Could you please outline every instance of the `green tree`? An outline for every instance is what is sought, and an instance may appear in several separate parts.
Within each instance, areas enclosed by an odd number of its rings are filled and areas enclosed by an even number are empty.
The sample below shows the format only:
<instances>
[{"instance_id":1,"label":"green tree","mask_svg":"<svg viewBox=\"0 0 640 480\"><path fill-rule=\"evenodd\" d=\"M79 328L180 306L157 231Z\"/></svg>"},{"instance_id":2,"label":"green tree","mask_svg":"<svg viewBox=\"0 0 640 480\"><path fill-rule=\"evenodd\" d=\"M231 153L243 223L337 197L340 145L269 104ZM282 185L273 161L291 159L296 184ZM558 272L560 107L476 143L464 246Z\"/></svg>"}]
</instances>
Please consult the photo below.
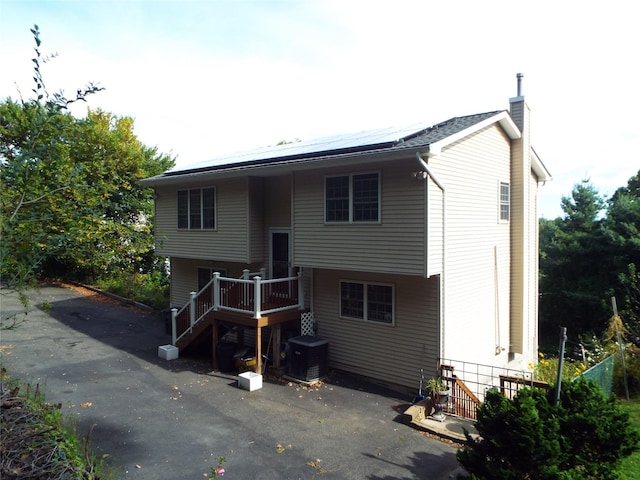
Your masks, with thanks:
<instances>
[{"instance_id":1,"label":"green tree","mask_svg":"<svg viewBox=\"0 0 640 480\"><path fill-rule=\"evenodd\" d=\"M44 270L55 265L60 275L93 275L125 269L140 272L153 267L153 240L151 232L153 190L140 187L137 180L159 173L173 166L173 159L143 145L133 134L133 120L98 111L89 110L85 118L76 118L69 113L68 106L102 90L92 83L68 99L62 92L50 94L43 79L42 68L51 58L41 55L39 31L36 25L32 31L35 41L33 98L16 100L5 98L0 105L0 235L0 275L3 281L19 289L29 286Z\"/></svg>"},{"instance_id":2,"label":"green tree","mask_svg":"<svg viewBox=\"0 0 640 480\"><path fill-rule=\"evenodd\" d=\"M574 334L590 331L602 331L610 313L608 309L608 293L616 276L611 269L610 243L601 216L606 204L595 188L586 182L575 186L570 197L562 197L562 208L565 213L564 217L551 220L540 220L540 290L541 294L540 309L541 337L555 339L559 326L567 326Z\"/></svg>"},{"instance_id":3,"label":"green tree","mask_svg":"<svg viewBox=\"0 0 640 480\"><path fill-rule=\"evenodd\" d=\"M621 310L621 314L629 325L635 337L640 337L640 274L637 269L640 264L640 172L634 176L630 178L626 187L619 188L610 199L605 223L612 247L612 256L618 282L612 289L611 294L617 296ZM640 342L636 342L636 346L640 346Z\"/></svg>"},{"instance_id":4,"label":"green tree","mask_svg":"<svg viewBox=\"0 0 640 480\"><path fill-rule=\"evenodd\" d=\"M597 386L592 383L583 380L563 384L559 405L554 405L555 391L544 392L525 388L512 400L507 399L495 390L488 392L485 401L478 409L478 418L476 425L479 437L475 439L468 434L464 448L458 452L457 458L469 474L471 479L484 480L517 480L521 479L560 480L612 480L617 478L616 471L621 459L632 454L639 447L640 435L632 427L627 414L621 410L614 400L606 400Z\"/></svg>"},{"instance_id":5,"label":"green tree","mask_svg":"<svg viewBox=\"0 0 640 480\"><path fill-rule=\"evenodd\" d=\"M604 330L607 320L612 313L609 299L614 295L617 299L621 314L629 326L631 341L640 347L640 276L638 269L640 262L640 172L629 179L627 186L619 188L610 199L605 201L591 185L584 183L575 186L571 196L562 198L563 217L552 220L540 219L540 338L554 342L558 326L567 326L572 335L598 334Z\"/></svg>"}]
</instances>

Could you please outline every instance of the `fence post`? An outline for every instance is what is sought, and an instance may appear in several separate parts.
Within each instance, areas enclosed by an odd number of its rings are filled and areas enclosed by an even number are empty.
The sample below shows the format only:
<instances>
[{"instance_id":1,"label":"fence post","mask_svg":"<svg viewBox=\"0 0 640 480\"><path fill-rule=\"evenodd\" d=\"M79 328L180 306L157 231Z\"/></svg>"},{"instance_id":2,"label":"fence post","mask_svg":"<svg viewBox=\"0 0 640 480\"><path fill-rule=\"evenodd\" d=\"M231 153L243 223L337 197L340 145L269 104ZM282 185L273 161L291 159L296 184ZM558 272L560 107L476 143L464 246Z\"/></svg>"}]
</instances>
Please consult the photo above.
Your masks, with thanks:
<instances>
[{"instance_id":1,"label":"fence post","mask_svg":"<svg viewBox=\"0 0 640 480\"><path fill-rule=\"evenodd\" d=\"M249 280L250 269L243 269L242 279L245 280Z\"/></svg>"},{"instance_id":2,"label":"fence post","mask_svg":"<svg viewBox=\"0 0 640 480\"><path fill-rule=\"evenodd\" d=\"M557 379L555 394L555 400L554 405L558 405L560 398L562 379L562 372L564 359L564 355L565 343L567 339L567 327L561 327L560 338Z\"/></svg>"},{"instance_id":3,"label":"fence post","mask_svg":"<svg viewBox=\"0 0 640 480\"><path fill-rule=\"evenodd\" d=\"M302 270L301 268L298 272L297 276L298 290L298 308L301 310L305 309L304 308L304 288L302 280Z\"/></svg>"},{"instance_id":4,"label":"fence post","mask_svg":"<svg viewBox=\"0 0 640 480\"><path fill-rule=\"evenodd\" d=\"M213 272L213 307L214 311L219 310L220 304L220 272Z\"/></svg>"},{"instance_id":5,"label":"fence post","mask_svg":"<svg viewBox=\"0 0 640 480\"><path fill-rule=\"evenodd\" d=\"M175 346L177 338L177 327L176 322L178 309L174 307L175 308L171 308L172 331L172 345Z\"/></svg>"},{"instance_id":6,"label":"fence post","mask_svg":"<svg viewBox=\"0 0 640 480\"><path fill-rule=\"evenodd\" d=\"M261 317L261 276L256 276L253 278L254 282L254 316L253 318L257 319Z\"/></svg>"},{"instance_id":7,"label":"fence post","mask_svg":"<svg viewBox=\"0 0 640 480\"><path fill-rule=\"evenodd\" d=\"M618 327L618 322L616 322L616 334L620 353L620 357L625 389L626 397L627 401L631 400L630 399L627 378L625 361L624 352L624 346L622 342L621 333ZM619 317L618 312L616 298L611 296L612 308L613 306L614 317L618 317ZM614 321L619 319L617 318Z\"/></svg>"},{"instance_id":8,"label":"fence post","mask_svg":"<svg viewBox=\"0 0 640 480\"><path fill-rule=\"evenodd\" d=\"M268 278L267 277L267 272L266 267L262 267L261 269L260 267L260 277L264 279Z\"/></svg>"},{"instance_id":9,"label":"fence post","mask_svg":"<svg viewBox=\"0 0 640 480\"><path fill-rule=\"evenodd\" d=\"M190 318L190 326L192 329L195 323L196 315L196 300L197 292L193 291L191 292L190 293L190 308L189 312Z\"/></svg>"}]
</instances>

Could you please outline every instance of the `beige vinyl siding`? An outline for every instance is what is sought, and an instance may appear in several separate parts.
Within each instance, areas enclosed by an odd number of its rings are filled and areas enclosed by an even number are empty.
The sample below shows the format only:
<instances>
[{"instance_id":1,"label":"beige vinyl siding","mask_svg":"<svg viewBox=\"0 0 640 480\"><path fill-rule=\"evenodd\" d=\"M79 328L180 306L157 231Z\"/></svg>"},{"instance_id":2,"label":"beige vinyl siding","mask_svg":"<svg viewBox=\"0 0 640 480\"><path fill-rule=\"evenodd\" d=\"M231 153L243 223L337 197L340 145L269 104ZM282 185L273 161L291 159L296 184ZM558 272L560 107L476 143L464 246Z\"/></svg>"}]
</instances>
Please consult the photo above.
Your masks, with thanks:
<instances>
[{"instance_id":1,"label":"beige vinyl siding","mask_svg":"<svg viewBox=\"0 0 640 480\"><path fill-rule=\"evenodd\" d=\"M178 256L186 258L220 259L219 260L249 262L248 239L248 209L247 178L227 179L204 185L194 185L175 187L157 187L155 230L157 253L163 256ZM186 230L177 228L177 191L186 188L202 188L205 187L216 187L216 230Z\"/></svg>"},{"instance_id":2,"label":"beige vinyl siding","mask_svg":"<svg viewBox=\"0 0 640 480\"><path fill-rule=\"evenodd\" d=\"M537 177L531 172L528 185L529 193L529 207L528 216L529 226L527 250L529 253L528 257L529 267L528 283L526 289L528 296L528 312L525 339L525 359L530 358L537 359L538 333L538 313L539 291L538 287L539 265L539 224L538 207L538 184Z\"/></svg>"},{"instance_id":3,"label":"beige vinyl siding","mask_svg":"<svg viewBox=\"0 0 640 480\"><path fill-rule=\"evenodd\" d=\"M438 312L439 308L438 277L428 279L388 274L371 274L334 270L314 270L314 313L319 328L318 335L329 340L329 354L331 367L374 378L383 381L416 389L421 367L427 376L435 375L438 352ZM395 296L395 322L393 326L340 317L339 280L365 281L393 284Z\"/></svg>"},{"instance_id":4,"label":"beige vinyl siding","mask_svg":"<svg viewBox=\"0 0 640 480\"><path fill-rule=\"evenodd\" d=\"M291 176L270 177L264 178L265 186L264 202L266 207L265 210L265 225L271 228L289 228L291 225Z\"/></svg>"},{"instance_id":5,"label":"beige vinyl siding","mask_svg":"<svg viewBox=\"0 0 640 480\"><path fill-rule=\"evenodd\" d=\"M297 264L319 268L345 268L356 271L367 271L425 276L425 184L411 177L411 172L418 168L414 159L378 164L374 167L353 169L348 168L299 172L295 174L294 217L294 257ZM324 222L324 184L326 175L365 173L379 172L381 185L380 223L333 224Z\"/></svg>"},{"instance_id":6,"label":"beige vinyl siding","mask_svg":"<svg viewBox=\"0 0 640 480\"><path fill-rule=\"evenodd\" d=\"M198 268L210 268L214 271L219 270L226 271L226 275L232 278L240 278L244 268L248 268L252 271L257 271L259 267L251 266L248 267L244 264L229 262L199 259L191 259L176 257L170 257L170 264L171 273L170 304L173 307L180 308L186 304L189 300L191 291L197 290L198 284L197 272Z\"/></svg>"},{"instance_id":7,"label":"beige vinyl siding","mask_svg":"<svg viewBox=\"0 0 640 480\"><path fill-rule=\"evenodd\" d=\"M267 250L264 241L264 236L265 226L264 222L265 210L265 194L264 179L259 177L248 177L249 193L248 192L249 201L247 215L249 219L248 226L249 230L248 234L249 238L249 257L248 262L251 263L257 262L263 264Z\"/></svg>"},{"instance_id":8,"label":"beige vinyl siding","mask_svg":"<svg viewBox=\"0 0 640 480\"><path fill-rule=\"evenodd\" d=\"M427 255L427 276L442 274L443 260L444 230L445 194L439 186L429 176L427 180L427 189L428 201L427 206L428 210L427 233L428 242Z\"/></svg>"},{"instance_id":9,"label":"beige vinyl siding","mask_svg":"<svg viewBox=\"0 0 640 480\"><path fill-rule=\"evenodd\" d=\"M510 294L509 270L510 258L510 224L499 222L499 181L510 181L510 141L499 126L490 126L444 150L441 154L429 159L429 164L446 189L446 243L444 281L444 336L443 355L448 358L464 359L478 363L495 364L496 347L508 347L509 298Z\"/></svg>"},{"instance_id":10,"label":"beige vinyl siding","mask_svg":"<svg viewBox=\"0 0 640 480\"><path fill-rule=\"evenodd\" d=\"M173 257L170 260L171 275L170 306L180 309L189 301L191 291L197 290L197 268L205 262L191 259L184 259Z\"/></svg>"}]
</instances>

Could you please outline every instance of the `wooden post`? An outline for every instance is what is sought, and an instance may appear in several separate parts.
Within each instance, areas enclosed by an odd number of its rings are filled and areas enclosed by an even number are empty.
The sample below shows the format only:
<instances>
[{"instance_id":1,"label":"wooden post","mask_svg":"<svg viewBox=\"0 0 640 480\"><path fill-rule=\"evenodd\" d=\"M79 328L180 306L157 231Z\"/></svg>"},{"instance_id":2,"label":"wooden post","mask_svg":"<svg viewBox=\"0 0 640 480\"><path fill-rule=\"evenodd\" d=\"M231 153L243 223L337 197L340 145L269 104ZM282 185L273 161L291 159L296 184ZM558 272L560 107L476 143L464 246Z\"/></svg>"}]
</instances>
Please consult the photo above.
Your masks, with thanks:
<instances>
[{"instance_id":1,"label":"wooden post","mask_svg":"<svg viewBox=\"0 0 640 480\"><path fill-rule=\"evenodd\" d=\"M624 347L622 341L621 333L618 327L618 323L616 321L616 333L620 354L621 364L624 382L625 391L626 395L626 400L629 401L630 399L628 386L624 353ZM615 297L611 297L612 306L615 317L619 317L618 312L616 299ZM615 318L614 321L619 319Z\"/></svg>"},{"instance_id":2,"label":"wooden post","mask_svg":"<svg viewBox=\"0 0 640 480\"><path fill-rule=\"evenodd\" d=\"M261 335L262 337L261 327L256 327L256 360L255 373L262 373L262 354Z\"/></svg>"},{"instance_id":3,"label":"wooden post","mask_svg":"<svg viewBox=\"0 0 640 480\"><path fill-rule=\"evenodd\" d=\"M216 370L218 366L217 363L217 352L218 336L217 321L214 316L212 323L212 370Z\"/></svg>"},{"instance_id":4,"label":"wooden post","mask_svg":"<svg viewBox=\"0 0 640 480\"><path fill-rule=\"evenodd\" d=\"M281 338L281 324L277 323L279 324L274 325L274 335L272 348L273 350L273 365L276 369L280 367Z\"/></svg>"}]
</instances>

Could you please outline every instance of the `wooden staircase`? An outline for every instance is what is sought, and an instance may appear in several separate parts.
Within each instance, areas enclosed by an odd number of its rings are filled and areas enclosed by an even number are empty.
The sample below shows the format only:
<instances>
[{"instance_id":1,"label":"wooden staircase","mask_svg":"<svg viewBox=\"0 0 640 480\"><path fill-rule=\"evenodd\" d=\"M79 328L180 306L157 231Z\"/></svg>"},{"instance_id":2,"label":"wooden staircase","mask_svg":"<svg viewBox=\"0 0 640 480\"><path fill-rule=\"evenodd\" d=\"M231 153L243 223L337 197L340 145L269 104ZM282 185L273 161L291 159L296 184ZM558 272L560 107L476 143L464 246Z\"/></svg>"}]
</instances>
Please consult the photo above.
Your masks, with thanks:
<instances>
[{"instance_id":1,"label":"wooden staircase","mask_svg":"<svg viewBox=\"0 0 640 480\"><path fill-rule=\"evenodd\" d=\"M441 365L440 370L442 379L451 391L446 410L448 413L470 419L477 419L476 409L481 403L474 393L467 387L463 381L454 374L454 367L447 365Z\"/></svg>"}]
</instances>

